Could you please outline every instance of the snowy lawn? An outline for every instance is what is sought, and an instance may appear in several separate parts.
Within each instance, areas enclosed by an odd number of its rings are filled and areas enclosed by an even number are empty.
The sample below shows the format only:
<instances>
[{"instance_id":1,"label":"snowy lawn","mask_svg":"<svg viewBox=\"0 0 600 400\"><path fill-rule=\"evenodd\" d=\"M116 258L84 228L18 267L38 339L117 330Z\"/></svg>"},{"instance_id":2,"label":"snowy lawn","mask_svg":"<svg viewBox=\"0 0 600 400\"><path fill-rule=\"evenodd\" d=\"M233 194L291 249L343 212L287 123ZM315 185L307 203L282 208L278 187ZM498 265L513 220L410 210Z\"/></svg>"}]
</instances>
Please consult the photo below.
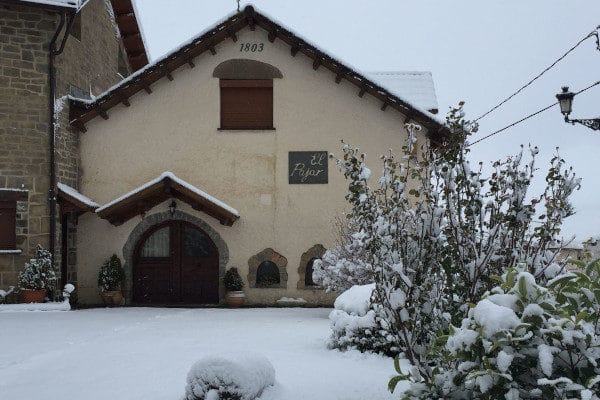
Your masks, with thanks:
<instances>
[{"instance_id":1,"label":"snowy lawn","mask_svg":"<svg viewBox=\"0 0 600 400\"><path fill-rule=\"evenodd\" d=\"M184 393L186 376L192 364L206 355L240 351L251 351L263 354L270 360L276 370L276 385L263 392L261 400L280 399L386 399L397 398L387 392L388 378L394 374L392 359L351 351L346 353L327 349L324 343L330 332L328 319L329 309L284 308L280 309L196 309L122 308L81 310L66 312L0 312L0 392L5 399L32 399L41 396L50 399L67 398L93 400L119 399L179 400Z\"/></svg>"}]
</instances>

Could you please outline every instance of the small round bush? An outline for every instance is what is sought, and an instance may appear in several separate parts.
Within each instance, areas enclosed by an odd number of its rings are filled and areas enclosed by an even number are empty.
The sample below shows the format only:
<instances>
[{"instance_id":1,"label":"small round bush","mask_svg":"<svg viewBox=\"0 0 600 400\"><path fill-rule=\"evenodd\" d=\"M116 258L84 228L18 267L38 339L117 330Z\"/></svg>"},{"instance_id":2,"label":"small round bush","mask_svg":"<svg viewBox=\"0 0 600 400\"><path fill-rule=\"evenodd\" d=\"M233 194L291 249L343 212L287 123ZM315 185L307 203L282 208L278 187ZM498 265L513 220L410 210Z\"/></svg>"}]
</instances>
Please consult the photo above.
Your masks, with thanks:
<instances>
[{"instance_id":1,"label":"small round bush","mask_svg":"<svg viewBox=\"0 0 600 400\"><path fill-rule=\"evenodd\" d=\"M117 255L113 254L110 258L105 261L101 268L99 272L98 279L98 285L102 291L111 291L119 289L121 284L125 278L125 273L122 267L121 261Z\"/></svg>"},{"instance_id":2,"label":"small round bush","mask_svg":"<svg viewBox=\"0 0 600 400\"><path fill-rule=\"evenodd\" d=\"M25 264L23 269L19 274L18 282L20 287L24 289L37 290L43 290L53 288L57 280L55 272L52 265L51 253L40 245L37 245L35 256L27 262Z\"/></svg>"},{"instance_id":3,"label":"small round bush","mask_svg":"<svg viewBox=\"0 0 600 400\"><path fill-rule=\"evenodd\" d=\"M225 274L224 281L225 288L229 291L240 291L243 289L244 285L243 281L237 269L238 268L233 267L228 270Z\"/></svg>"}]
</instances>

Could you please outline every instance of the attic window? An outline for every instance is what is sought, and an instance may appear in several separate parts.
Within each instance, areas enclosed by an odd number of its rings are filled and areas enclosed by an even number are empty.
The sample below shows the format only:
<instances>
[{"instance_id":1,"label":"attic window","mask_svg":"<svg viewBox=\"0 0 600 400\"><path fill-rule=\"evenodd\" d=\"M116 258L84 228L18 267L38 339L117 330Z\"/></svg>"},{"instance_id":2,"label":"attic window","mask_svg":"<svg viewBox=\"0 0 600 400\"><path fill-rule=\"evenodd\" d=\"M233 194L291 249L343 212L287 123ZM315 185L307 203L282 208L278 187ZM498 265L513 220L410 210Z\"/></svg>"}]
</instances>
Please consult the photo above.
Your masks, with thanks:
<instances>
[{"instance_id":1,"label":"attic window","mask_svg":"<svg viewBox=\"0 0 600 400\"><path fill-rule=\"evenodd\" d=\"M266 130L273 129L273 83L271 79L250 79L236 80L220 79L221 108L221 122L220 129L227 130L246 130L251 129Z\"/></svg>"},{"instance_id":2,"label":"attic window","mask_svg":"<svg viewBox=\"0 0 600 400\"><path fill-rule=\"evenodd\" d=\"M221 63L214 70L213 77L220 78L221 112L221 121L220 130L244 130L253 129L266 130L273 129L273 79L282 77L281 72L275 67L259 61L246 59L232 59Z\"/></svg>"}]
</instances>

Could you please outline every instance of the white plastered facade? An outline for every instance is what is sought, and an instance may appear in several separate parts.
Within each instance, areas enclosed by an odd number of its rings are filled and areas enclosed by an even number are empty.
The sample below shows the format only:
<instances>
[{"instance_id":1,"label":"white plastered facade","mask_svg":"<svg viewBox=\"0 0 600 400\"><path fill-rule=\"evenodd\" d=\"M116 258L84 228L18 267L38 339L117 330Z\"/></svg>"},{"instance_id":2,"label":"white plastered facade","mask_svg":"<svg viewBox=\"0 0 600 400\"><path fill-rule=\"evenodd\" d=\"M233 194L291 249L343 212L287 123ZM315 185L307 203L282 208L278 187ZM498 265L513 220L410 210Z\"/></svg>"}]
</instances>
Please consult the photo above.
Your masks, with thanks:
<instances>
[{"instance_id":1,"label":"white plastered facade","mask_svg":"<svg viewBox=\"0 0 600 400\"><path fill-rule=\"evenodd\" d=\"M369 95L359 97L357 87L344 80L336 85L335 74L324 68L312 69L312 60L300 53L293 57L288 45L278 40L270 43L264 30L246 28L239 32L237 42L228 39L215 46L216 55L206 52L194 59L195 67L184 66L173 72L173 82L164 77L152 86L152 95L142 91L129 99L130 107L119 105L109 110L109 119L96 118L87 124L87 132L80 134L81 170L79 191L100 204L105 204L168 171L238 210L241 217L231 226L220 225L217 220L178 201L178 209L204 221L216 231L227 245L229 254L227 267L237 267L246 282L245 290L249 304L273 304L281 297L303 298L310 304L331 304L336 295L315 289L297 289L300 259L303 253L318 243L329 249L336 241L335 217L343 217L347 206L344 199L348 184L333 162L329 160L328 184L288 184L288 152L293 151L326 151L341 155L341 139L367 153L369 165L376 176L380 165L378 156L392 149L399 153L405 141L404 115L389 107L382 112L380 101ZM283 78L273 80L275 130L255 131L219 131L220 118L219 79L212 77L213 69L223 61L237 58L255 59L275 66L282 72ZM81 303L100 303L96 279L101 263L114 252L123 258L123 249L131 233L144 217L138 216L116 227L91 212L79 217L77 238L79 299ZM287 288L268 289L247 287L248 259L269 247L287 258ZM240 52L243 43L263 43L263 52ZM146 216L168 210L168 201L149 211ZM418 139L423 143L426 133L423 129Z\"/></svg>"}]
</instances>

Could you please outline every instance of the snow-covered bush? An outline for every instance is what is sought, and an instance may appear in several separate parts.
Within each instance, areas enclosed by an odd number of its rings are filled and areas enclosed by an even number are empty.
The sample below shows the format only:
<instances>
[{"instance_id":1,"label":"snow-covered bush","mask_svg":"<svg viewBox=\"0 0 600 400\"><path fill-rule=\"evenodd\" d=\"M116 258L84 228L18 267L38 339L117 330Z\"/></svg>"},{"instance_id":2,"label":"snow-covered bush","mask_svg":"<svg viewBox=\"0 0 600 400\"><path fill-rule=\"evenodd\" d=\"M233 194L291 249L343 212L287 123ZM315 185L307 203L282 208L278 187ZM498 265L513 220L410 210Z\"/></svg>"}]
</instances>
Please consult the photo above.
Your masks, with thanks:
<instances>
[{"instance_id":1,"label":"snow-covered bush","mask_svg":"<svg viewBox=\"0 0 600 400\"><path fill-rule=\"evenodd\" d=\"M351 207L348 217L349 231L353 232L346 242L346 249L366 260L359 267L366 270L375 284L372 301L376 321L385 329L387 338L399 347L414 368L413 373L428 381L433 372L432 366L437 363L434 341L448 330L450 324L459 325L469 311L468 304L476 304L484 293L497 284L489 277L503 274L508 267L525 262L530 273L543 285L563 269L556 262L560 244L557 239L562 221L574 212L568 198L579 186L580 180L558 155L552 159L546 179L547 187L541 195L530 198L528 191L535 169L536 148L531 148L529 162L524 160L523 151L513 157L495 163L491 176L483 175L482 166L472 169L467 157L469 135L477 130L477 125L465 120L462 104L450 111L446 126L450 131L448 143L435 148L417 148L417 133L421 128L414 124L407 124L408 137L401 156L397 158L392 152L381 157L382 173L377 180L369 180L371 172L366 165L366 155L344 143L342 158L335 161L348 181L347 200Z\"/></svg>"},{"instance_id":2,"label":"snow-covered bush","mask_svg":"<svg viewBox=\"0 0 600 400\"><path fill-rule=\"evenodd\" d=\"M329 316L332 332L327 342L328 347L344 350L351 348L361 351L370 351L377 352L392 356L399 354L399 348L393 340L389 340L387 331L380 324L371 304L371 297L376 284L354 286L344 292L335 300L334 308Z\"/></svg>"},{"instance_id":3,"label":"snow-covered bush","mask_svg":"<svg viewBox=\"0 0 600 400\"><path fill-rule=\"evenodd\" d=\"M329 291L341 292L356 285L365 285L373 282L373 270L365 258L364 254L353 251L352 246L352 241L353 237L349 234L348 239L348 243L340 245L326 251L320 259L316 259L313 264L313 282Z\"/></svg>"},{"instance_id":4,"label":"snow-covered bush","mask_svg":"<svg viewBox=\"0 0 600 400\"><path fill-rule=\"evenodd\" d=\"M547 287L541 286L526 267L510 269L499 279L500 285L492 289L474 307L470 308L460 327L451 328L443 348L443 360L434 371L430 381L417 380L404 395L404 399L555 399L599 400L600 383L600 262L596 261L583 270L558 276L549 282ZM391 382L392 386L402 377L398 377Z\"/></svg>"},{"instance_id":5,"label":"snow-covered bush","mask_svg":"<svg viewBox=\"0 0 600 400\"><path fill-rule=\"evenodd\" d=\"M18 281L19 287L23 289L42 290L53 289L57 280L56 274L52 265L52 258L51 253L40 245L37 244L35 256L27 262L25 264L23 269L19 274Z\"/></svg>"},{"instance_id":6,"label":"snow-covered bush","mask_svg":"<svg viewBox=\"0 0 600 400\"><path fill-rule=\"evenodd\" d=\"M267 387L275 384L275 370L267 358L261 355L247 353L205 357L194 364L188 373L185 394L182 400L250 400L258 398Z\"/></svg>"},{"instance_id":7,"label":"snow-covered bush","mask_svg":"<svg viewBox=\"0 0 600 400\"><path fill-rule=\"evenodd\" d=\"M111 291L118 290L121 284L125 278L125 274L121 261L117 255L113 254L110 258L106 260L100 269L98 276L98 284L99 288L103 291Z\"/></svg>"},{"instance_id":8,"label":"snow-covered bush","mask_svg":"<svg viewBox=\"0 0 600 400\"><path fill-rule=\"evenodd\" d=\"M236 267L231 267L233 268L228 269L224 277L224 282L225 288L229 291L240 291L244 288L244 283Z\"/></svg>"}]
</instances>

